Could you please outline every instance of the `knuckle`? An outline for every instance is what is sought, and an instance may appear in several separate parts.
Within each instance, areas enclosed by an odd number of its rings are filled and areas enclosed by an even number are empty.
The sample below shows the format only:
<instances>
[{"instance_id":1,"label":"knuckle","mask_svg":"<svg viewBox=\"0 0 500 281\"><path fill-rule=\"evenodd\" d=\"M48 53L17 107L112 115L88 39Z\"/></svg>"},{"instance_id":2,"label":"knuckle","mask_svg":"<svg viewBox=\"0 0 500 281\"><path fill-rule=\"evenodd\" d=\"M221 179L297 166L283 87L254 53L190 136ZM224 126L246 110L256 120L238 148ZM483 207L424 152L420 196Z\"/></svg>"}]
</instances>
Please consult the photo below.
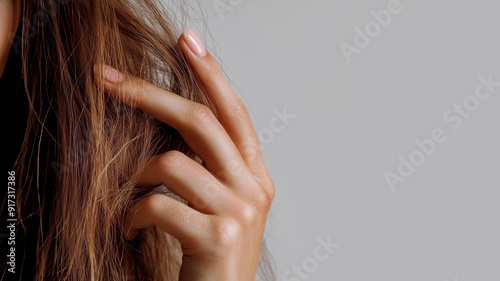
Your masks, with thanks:
<instances>
[{"instance_id":1,"label":"knuckle","mask_svg":"<svg viewBox=\"0 0 500 281\"><path fill-rule=\"evenodd\" d=\"M222 72L221 69L217 63L212 63L208 68L208 72L211 77L214 78L218 78L222 76Z\"/></svg>"},{"instance_id":2,"label":"knuckle","mask_svg":"<svg viewBox=\"0 0 500 281\"><path fill-rule=\"evenodd\" d=\"M246 130L250 130L254 128L248 128L249 121L250 119L248 111L246 107L242 101L239 98L235 98L231 97L226 100L226 104L228 109L228 113L229 117L235 121L235 123L240 124L240 125L245 127Z\"/></svg>"},{"instance_id":3,"label":"knuckle","mask_svg":"<svg viewBox=\"0 0 500 281\"><path fill-rule=\"evenodd\" d=\"M161 213L165 206L164 196L160 194L154 194L145 198L143 203L140 208L145 209L143 210L150 214L154 214Z\"/></svg>"},{"instance_id":4,"label":"knuckle","mask_svg":"<svg viewBox=\"0 0 500 281\"><path fill-rule=\"evenodd\" d=\"M248 226L252 226L257 220L259 216L258 215L257 210L252 206L250 204L242 203L239 208L239 217L244 225Z\"/></svg>"},{"instance_id":5,"label":"knuckle","mask_svg":"<svg viewBox=\"0 0 500 281\"><path fill-rule=\"evenodd\" d=\"M248 111L246 107L242 101L238 98L231 98L231 100L227 101L227 103L229 107L231 116L235 116L241 118L241 117L245 117L248 115Z\"/></svg>"},{"instance_id":6,"label":"knuckle","mask_svg":"<svg viewBox=\"0 0 500 281\"><path fill-rule=\"evenodd\" d=\"M188 115L188 119L193 121L198 124L202 126L211 125L215 124L216 119L215 116L208 106L201 104L196 103L192 103L188 109L187 111Z\"/></svg>"},{"instance_id":7,"label":"knuckle","mask_svg":"<svg viewBox=\"0 0 500 281\"><path fill-rule=\"evenodd\" d=\"M145 81L138 78L134 78L129 82L131 83L131 87L130 88L132 91L129 96L133 104L139 104L143 102L151 92L152 90L153 92L154 87L153 85Z\"/></svg>"},{"instance_id":8,"label":"knuckle","mask_svg":"<svg viewBox=\"0 0 500 281\"><path fill-rule=\"evenodd\" d=\"M162 169L167 170L183 167L186 163L186 156L181 152L176 150L172 150L166 152L161 155L159 159L159 163Z\"/></svg>"},{"instance_id":9,"label":"knuckle","mask_svg":"<svg viewBox=\"0 0 500 281\"><path fill-rule=\"evenodd\" d=\"M257 191L255 195L255 203L258 209L263 212L267 213L271 206L274 196L274 189L270 190L271 191L261 190Z\"/></svg>"},{"instance_id":10,"label":"knuckle","mask_svg":"<svg viewBox=\"0 0 500 281\"><path fill-rule=\"evenodd\" d=\"M271 179L269 179L269 183L266 186L266 190L268 190L268 195L271 202L274 200L275 194L276 191L275 186Z\"/></svg>"},{"instance_id":11,"label":"knuckle","mask_svg":"<svg viewBox=\"0 0 500 281\"><path fill-rule=\"evenodd\" d=\"M211 238L213 244L217 250L226 250L234 247L238 244L239 238L242 232L239 224L235 220L228 218L220 218L222 219L215 220L212 225L212 240Z\"/></svg>"},{"instance_id":12,"label":"knuckle","mask_svg":"<svg viewBox=\"0 0 500 281\"><path fill-rule=\"evenodd\" d=\"M241 153L242 156L252 162L259 161L261 157L261 153L259 145L259 141L256 135L248 136L248 140L238 145L238 149ZM257 174L260 173L264 173L256 169L255 173ZM259 169L263 170L265 168L259 168Z\"/></svg>"}]
</instances>

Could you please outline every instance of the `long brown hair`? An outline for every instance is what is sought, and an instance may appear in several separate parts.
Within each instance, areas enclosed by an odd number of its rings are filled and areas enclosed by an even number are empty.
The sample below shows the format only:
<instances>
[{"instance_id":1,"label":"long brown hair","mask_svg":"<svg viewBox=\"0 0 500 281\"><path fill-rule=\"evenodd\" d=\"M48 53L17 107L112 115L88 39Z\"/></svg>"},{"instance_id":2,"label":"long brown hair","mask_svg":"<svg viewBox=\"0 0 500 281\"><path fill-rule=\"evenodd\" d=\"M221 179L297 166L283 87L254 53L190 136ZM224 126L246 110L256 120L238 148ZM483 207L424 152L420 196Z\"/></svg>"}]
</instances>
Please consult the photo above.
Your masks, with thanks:
<instances>
[{"instance_id":1,"label":"long brown hair","mask_svg":"<svg viewBox=\"0 0 500 281\"><path fill-rule=\"evenodd\" d=\"M168 12L158 1L146 0L131 1L123 0L30 0L23 3L22 52L24 87L28 95L30 109L26 134L16 165L20 181L18 204L24 207L31 197L40 221L38 239L36 280L179 280L177 276L182 254L178 242L170 236L155 228L144 230L134 241L125 241L121 234L126 211L134 202L153 192L163 192L162 187L136 188L137 177L146 158L171 149L179 150L196 159L196 157L175 130L139 110L123 105L109 97L93 80L95 64L108 64L121 71L141 78L181 96L210 106L210 102L196 76L177 46L177 39L180 35L178 22L166 16ZM260 272L265 281L274 279L269 263L265 263ZM20 220L30 215L20 212Z\"/></svg>"}]
</instances>

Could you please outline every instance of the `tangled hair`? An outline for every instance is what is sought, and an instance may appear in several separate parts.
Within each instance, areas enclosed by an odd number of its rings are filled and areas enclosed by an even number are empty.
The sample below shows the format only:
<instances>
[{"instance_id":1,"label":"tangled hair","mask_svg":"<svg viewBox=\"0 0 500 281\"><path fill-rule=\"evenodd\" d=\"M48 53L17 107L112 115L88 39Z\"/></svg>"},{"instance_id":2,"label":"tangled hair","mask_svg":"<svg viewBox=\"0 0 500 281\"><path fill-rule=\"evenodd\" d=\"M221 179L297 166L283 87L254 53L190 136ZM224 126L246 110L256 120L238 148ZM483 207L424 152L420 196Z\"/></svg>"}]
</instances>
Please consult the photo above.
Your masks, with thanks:
<instances>
[{"instance_id":1,"label":"tangled hair","mask_svg":"<svg viewBox=\"0 0 500 281\"><path fill-rule=\"evenodd\" d=\"M168 18L166 9L156 0L28 0L23 3L21 47L24 88L28 95L29 111L27 128L21 151L15 165L19 181L17 203L20 208L19 218L21 222L35 213L38 221L36 280L177 280L182 254L178 241L155 227L142 230L140 235L132 241L125 241L121 235L127 209L140 199L152 193L165 192L159 187L138 188L136 184L145 159L174 148L200 161L184 142L177 131L140 110L121 104L103 92L103 88L94 82L94 64L108 64L125 73L136 76L178 95L209 106L210 102L201 84L176 43L180 33L175 21ZM259 275L265 280L274 280L270 264L261 260ZM269 254L264 250L262 257ZM25 210L35 210L32 214Z\"/></svg>"}]
</instances>

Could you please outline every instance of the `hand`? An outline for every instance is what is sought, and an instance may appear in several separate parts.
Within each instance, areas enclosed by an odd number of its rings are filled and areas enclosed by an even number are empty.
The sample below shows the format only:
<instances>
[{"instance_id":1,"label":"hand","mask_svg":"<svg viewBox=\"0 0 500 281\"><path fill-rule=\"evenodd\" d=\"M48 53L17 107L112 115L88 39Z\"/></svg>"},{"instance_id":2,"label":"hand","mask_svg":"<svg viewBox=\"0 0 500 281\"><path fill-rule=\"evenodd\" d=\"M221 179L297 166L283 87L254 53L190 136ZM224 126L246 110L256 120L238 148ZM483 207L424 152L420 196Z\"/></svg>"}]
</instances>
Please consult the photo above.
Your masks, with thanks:
<instances>
[{"instance_id":1,"label":"hand","mask_svg":"<svg viewBox=\"0 0 500 281\"><path fill-rule=\"evenodd\" d=\"M268 211L274 196L274 187L263 163L257 137L246 109L242 102L234 93L221 73L220 68L192 31L188 31L179 38L178 44L199 78L218 112L219 120L208 107L186 99L134 77L124 75L109 66L104 66L106 81L103 81L106 92L114 97L137 107L178 130L188 145L205 162L203 166L179 151L170 151L153 157L145 167L138 184L144 186L163 184L189 202L188 206L165 195L157 194L142 199L133 206L127 216L124 234L125 239L131 239L138 235L140 229L155 226L170 234L180 241L183 253L180 280L209 280L254 281L262 238Z\"/></svg>"}]
</instances>

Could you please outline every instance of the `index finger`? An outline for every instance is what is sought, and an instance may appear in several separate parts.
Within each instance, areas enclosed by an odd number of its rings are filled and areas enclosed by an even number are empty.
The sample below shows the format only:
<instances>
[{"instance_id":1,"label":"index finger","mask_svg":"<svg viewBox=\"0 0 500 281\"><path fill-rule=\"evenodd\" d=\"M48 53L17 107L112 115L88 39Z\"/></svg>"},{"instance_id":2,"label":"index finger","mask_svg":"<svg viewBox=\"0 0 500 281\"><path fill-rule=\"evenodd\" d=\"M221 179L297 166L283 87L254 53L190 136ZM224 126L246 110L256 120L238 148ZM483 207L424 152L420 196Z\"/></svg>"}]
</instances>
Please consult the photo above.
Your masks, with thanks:
<instances>
[{"instance_id":1,"label":"index finger","mask_svg":"<svg viewBox=\"0 0 500 281\"><path fill-rule=\"evenodd\" d=\"M228 134L238 148L244 160L250 169L254 174L261 175L266 172L264 166L256 133L247 110L243 103L233 91L224 77L218 64L206 50L200 40L192 30L188 29L179 39L178 44L203 85L209 96L214 103L220 122L226 130Z\"/></svg>"}]
</instances>

